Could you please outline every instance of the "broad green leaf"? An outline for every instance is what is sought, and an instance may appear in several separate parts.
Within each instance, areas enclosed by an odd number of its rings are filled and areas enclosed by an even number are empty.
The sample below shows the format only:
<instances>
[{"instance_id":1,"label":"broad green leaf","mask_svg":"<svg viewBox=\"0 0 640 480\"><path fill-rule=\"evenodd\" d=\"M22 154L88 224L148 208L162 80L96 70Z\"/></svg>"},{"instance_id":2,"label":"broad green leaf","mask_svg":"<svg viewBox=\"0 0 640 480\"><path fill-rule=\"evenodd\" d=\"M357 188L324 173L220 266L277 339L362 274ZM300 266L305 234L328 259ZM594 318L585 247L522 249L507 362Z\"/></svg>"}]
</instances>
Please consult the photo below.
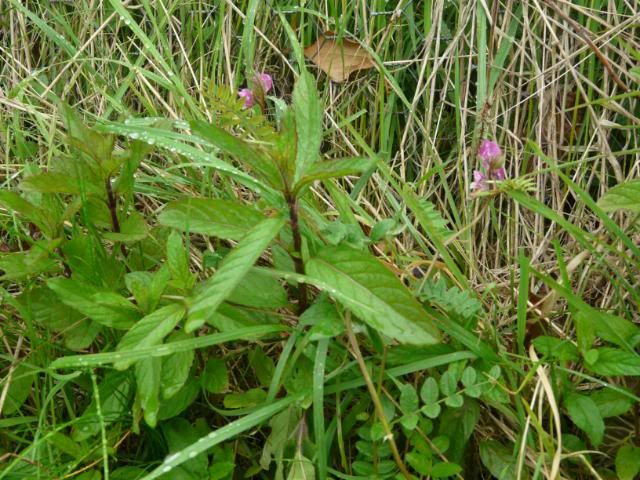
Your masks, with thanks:
<instances>
[{"instance_id":1,"label":"broad green leaf","mask_svg":"<svg viewBox=\"0 0 640 480\"><path fill-rule=\"evenodd\" d=\"M63 118L68 134L68 140L73 146L91 157L97 163L107 162L110 159L113 148L114 140L113 136L101 133L94 129L87 127L77 113L67 105L63 104L61 108Z\"/></svg>"},{"instance_id":2,"label":"broad green leaf","mask_svg":"<svg viewBox=\"0 0 640 480\"><path fill-rule=\"evenodd\" d=\"M208 450L212 447L238 435L264 422L274 415L299 399L296 397L287 397L263 407L227 425L208 434L189 446L165 459L165 461L141 480L153 480L164 474L171 472L174 468Z\"/></svg>"},{"instance_id":3,"label":"broad green leaf","mask_svg":"<svg viewBox=\"0 0 640 480\"><path fill-rule=\"evenodd\" d=\"M162 294L166 287L168 282L170 273L167 267L163 267L153 273L142 271L130 272L125 277L125 282L128 290L134 297L139 308L146 313L150 313L155 310Z\"/></svg>"},{"instance_id":4,"label":"broad green leaf","mask_svg":"<svg viewBox=\"0 0 640 480\"><path fill-rule=\"evenodd\" d=\"M140 404L144 412L144 418L147 424L153 428L156 426L158 413L160 406L160 399L159 395L160 391L161 371L162 360L158 358L148 358L138 361L135 365L136 391L140 400Z\"/></svg>"},{"instance_id":5,"label":"broad green leaf","mask_svg":"<svg viewBox=\"0 0 640 480\"><path fill-rule=\"evenodd\" d=\"M294 86L293 95L293 105L295 116L297 139L297 152L295 176L294 181L299 181L317 160L319 156L322 139L322 126L323 114L317 91L314 77L304 69Z\"/></svg>"},{"instance_id":6,"label":"broad green leaf","mask_svg":"<svg viewBox=\"0 0 640 480\"><path fill-rule=\"evenodd\" d=\"M517 477L517 459L516 454L513 454L512 449L509 449L496 441L488 440L480 443L480 457L484 465L497 480L515 480Z\"/></svg>"},{"instance_id":7,"label":"broad green leaf","mask_svg":"<svg viewBox=\"0 0 640 480\"><path fill-rule=\"evenodd\" d=\"M59 264L54 258L56 247L60 244L60 240L47 241L47 239L33 243L28 250L23 252L16 252L4 254L0 254L0 272L4 273L0 275L0 279L9 280L22 280L59 269Z\"/></svg>"},{"instance_id":8,"label":"broad green leaf","mask_svg":"<svg viewBox=\"0 0 640 480\"><path fill-rule=\"evenodd\" d=\"M166 248L167 252L167 258L166 263L170 272L172 281L172 285L182 290L187 290L193 287L195 281L195 277L191 272L189 266L188 252L183 243L182 239L182 235L175 230L172 230L167 240Z\"/></svg>"},{"instance_id":9,"label":"broad green leaf","mask_svg":"<svg viewBox=\"0 0 640 480\"><path fill-rule=\"evenodd\" d=\"M11 415L19 410L32 392L32 385L35 378L35 371L21 362L17 366L13 371L11 376L10 381L2 411L3 415ZM3 376L3 380L2 387L5 388L6 384L5 382L10 380L8 376Z\"/></svg>"},{"instance_id":10,"label":"broad green leaf","mask_svg":"<svg viewBox=\"0 0 640 480\"><path fill-rule=\"evenodd\" d=\"M634 480L640 472L640 447L629 445L623 445L617 452L615 460L616 473L617 473L619 480Z\"/></svg>"},{"instance_id":11,"label":"broad green leaf","mask_svg":"<svg viewBox=\"0 0 640 480\"><path fill-rule=\"evenodd\" d=\"M215 199L191 198L187 198L170 202L159 215L158 220L160 224L185 232L209 235L225 239L238 239L243 237L259 222L265 218L261 213L252 208L235 201Z\"/></svg>"},{"instance_id":12,"label":"broad green leaf","mask_svg":"<svg viewBox=\"0 0 640 480\"><path fill-rule=\"evenodd\" d=\"M344 324L334 304L324 295L318 299L300 316L299 325L304 326L311 325L309 340L316 341L325 338L331 338L340 334L344 331Z\"/></svg>"},{"instance_id":13,"label":"broad green leaf","mask_svg":"<svg viewBox=\"0 0 640 480\"><path fill-rule=\"evenodd\" d=\"M451 477L458 474L462 471L462 467L457 464L448 462L442 462L434 465L431 471L431 478L444 478Z\"/></svg>"},{"instance_id":14,"label":"broad green leaf","mask_svg":"<svg viewBox=\"0 0 640 480\"><path fill-rule=\"evenodd\" d=\"M164 357L179 352L185 352L242 339L255 339L265 335L276 334L286 330L286 327L278 325L260 325L246 328L242 328L229 332L215 334L167 343L159 346L154 346L118 352L107 352L94 354L76 355L59 358L53 361L49 367L54 369L98 366L118 362L135 361L150 357Z\"/></svg>"},{"instance_id":15,"label":"broad green leaf","mask_svg":"<svg viewBox=\"0 0 640 480\"><path fill-rule=\"evenodd\" d=\"M79 194L81 190L77 179L63 173L51 172L45 172L26 177L20 184L20 188L25 191L45 193Z\"/></svg>"},{"instance_id":16,"label":"broad green leaf","mask_svg":"<svg viewBox=\"0 0 640 480\"><path fill-rule=\"evenodd\" d=\"M299 448L296 455L291 464L291 468L287 477L287 480L315 480L315 469L314 465L310 460L303 456L301 451Z\"/></svg>"},{"instance_id":17,"label":"broad green leaf","mask_svg":"<svg viewBox=\"0 0 640 480\"><path fill-rule=\"evenodd\" d=\"M235 158L250 170L254 172L260 176L272 186L279 189L283 188L282 178L274 162L268 157L260 152L244 141L228 133L224 130L220 128L202 121L195 120L190 122L190 126L193 133L208 141L223 152Z\"/></svg>"},{"instance_id":18,"label":"broad green leaf","mask_svg":"<svg viewBox=\"0 0 640 480\"><path fill-rule=\"evenodd\" d=\"M207 362L201 377L201 381L203 386L208 392L218 394L223 393L227 390L229 383L229 375L226 364L223 360L215 358L210 358Z\"/></svg>"},{"instance_id":19,"label":"broad green leaf","mask_svg":"<svg viewBox=\"0 0 640 480\"><path fill-rule=\"evenodd\" d=\"M169 399L165 399L161 401L157 417L158 422L177 416L190 406L195 400L201 391L200 382L195 378L192 377L187 380L182 388Z\"/></svg>"},{"instance_id":20,"label":"broad green leaf","mask_svg":"<svg viewBox=\"0 0 640 480\"><path fill-rule=\"evenodd\" d=\"M590 397L594 402L603 418L616 417L624 414L630 410L634 403L634 401L626 395L612 388L603 388L591 394Z\"/></svg>"},{"instance_id":21,"label":"broad green leaf","mask_svg":"<svg viewBox=\"0 0 640 480\"><path fill-rule=\"evenodd\" d=\"M248 357L250 366L252 367L261 385L265 386L269 386L273 378L275 368L273 360L265 354L264 350L258 345L250 352Z\"/></svg>"},{"instance_id":22,"label":"broad green leaf","mask_svg":"<svg viewBox=\"0 0 640 480\"><path fill-rule=\"evenodd\" d=\"M257 406L265 401L267 394L263 389L258 388L254 388L244 392L228 394L224 398L223 403L225 408L232 409L247 408Z\"/></svg>"},{"instance_id":23,"label":"broad green leaf","mask_svg":"<svg viewBox=\"0 0 640 480\"><path fill-rule=\"evenodd\" d=\"M134 324L132 328L125 334L118 344L117 349L120 352L127 350L134 350L160 344L163 340L175 327L183 317L185 312L185 307L178 304L171 304L147 315ZM126 369L131 365L132 361L124 361L115 363L114 367L118 369Z\"/></svg>"},{"instance_id":24,"label":"broad green leaf","mask_svg":"<svg viewBox=\"0 0 640 480\"><path fill-rule=\"evenodd\" d=\"M277 279L259 270L254 270L250 271L231 293L227 300L231 303L250 307L273 310L284 307L288 305L288 300L286 291Z\"/></svg>"},{"instance_id":25,"label":"broad green leaf","mask_svg":"<svg viewBox=\"0 0 640 480\"><path fill-rule=\"evenodd\" d=\"M315 181L358 174L373 168L376 164L376 160L368 157L351 157L340 159L320 162L313 164L300 179L294 188L296 193Z\"/></svg>"},{"instance_id":26,"label":"broad green leaf","mask_svg":"<svg viewBox=\"0 0 640 480\"><path fill-rule=\"evenodd\" d=\"M99 323L106 326L121 329L126 329L130 327L141 317L135 306L125 298L114 292L70 279L55 278L47 281L47 285L56 293L62 302Z\"/></svg>"},{"instance_id":27,"label":"broad green leaf","mask_svg":"<svg viewBox=\"0 0 640 480\"><path fill-rule=\"evenodd\" d=\"M599 410L597 406L593 400L587 396L575 393L571 393L565 397L564 404L573 423L586 433L594 446L600 445L603 438L605 426Z\"/></svg>"},{"instance_id":28,"label":"broad green leaf","mask_svg":"<svg viewBox=\"0 0 640 480\"><path fill-rule=\"evenodd\" d=\"M11 213L16 213L23 216L34 224L49 238L55 238L58 229L50 216L45 212L28 201L15 192L9 191L0 191L0 205L7 209Z\"/></svg>"},{"instance_id":29,"label":"broad green leaf","mask_svg":"<svg viewBox=\"0 0 640 480\"><path fill-rule=\"evenodd\" d=\"M390 337L406 343L419 344L429 344L438 342L440 335L426 312L403 284L373 256L347 247L327 247L307 262L306 269L308 275L322 283L329 294L338 300L373 328Z\"/></svg>"},{"instance_id":30,"label":"broad green leaf","mask_svg":"<svg viewBox=\"0 0 640 480\"><path fill-rule=\"evenodd\" d=\"M169 455L176 453L194 443L198 440L198 434L189 421L183 418L176 417L162 424L161 429L167 443ZM179 467L191 473L193 479L203 479L207 478L208 459L206 454L200 454L184 463Z\"/></svg>"},{"instance_id":31,"label":"broad green leaf","mask_svg":"<svg viewBox=\"0 0 640 480\"><path fill-rule=\"evenodd\" d=\"M611 212L623 209L635 212L640 212L640 180L634 180L617 185L603 195L598 202L598 204L604 211Z\"/></svg>"},{"instance_id":32,"label":"broad green leaf","mask_svg":"<svg viewBox=\"0 0 640 480\"><path fill-rule=\"evenodd\" d=\"M640 355L628 352L618 349L606 347L595 349L598 354L595 363L585 363L588 369L597 374L605 376L640 376Z\"/></svg>"},{"instance_id":33,"label":"broad green leaf","mask_svg":"<svg viewBox=\"0 0 640 480\"><path fill-rule=\"evenodd\" d=\"M149 228L142 214L141 214L134 210L120 225L120 232L107 232L103 233L103 237L108 240L116 242L123 242L127 243L140 241L148 235Z\"/></svg>"},{"instance_id":34,"label":"broad green leaf","mask_svg":"<svg viewBox=\"0 0 640 480\"><path fill-rule=\"evenodd\" d=\"M174 396L184 385L188 379L191 368L195 355L194 350L187 350L189 351L177 352L163 358L161 377L161 390L163 399L168 399ZM188 339L191 337L182 331L177 331L168 336L167 343Z\"/></svg>"},{"instance_id":35,"label":"broad green leaf","mask_svg":"<svg viewBox=\"0 0 640 480\"><path fill-rule=\"evenodd\" d=\"M203 283L191 304L185 328L188 333L200 327L213 315L220 304L229 296L250 270L253 265L283 227L285 220L281 216L264 220L255 226L224 259L220 267L212 277Z\"/></svg>"}]
</instances>

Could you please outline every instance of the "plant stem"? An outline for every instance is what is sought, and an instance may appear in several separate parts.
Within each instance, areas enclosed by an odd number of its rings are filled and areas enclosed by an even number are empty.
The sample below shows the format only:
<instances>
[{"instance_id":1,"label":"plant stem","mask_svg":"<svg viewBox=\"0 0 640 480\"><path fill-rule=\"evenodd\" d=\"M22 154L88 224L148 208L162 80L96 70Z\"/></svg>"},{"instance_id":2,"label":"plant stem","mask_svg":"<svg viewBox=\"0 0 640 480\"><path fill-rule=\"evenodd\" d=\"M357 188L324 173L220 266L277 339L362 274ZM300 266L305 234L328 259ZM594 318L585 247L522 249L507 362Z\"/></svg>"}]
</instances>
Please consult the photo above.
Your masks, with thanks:
<instances>
[{"instance_id":1,"label":"plant stem","mask_svg":"<svg viewBox=\"0 0 640 480\"><path fill-rule=\"evenodd\" d=\"M111 178L107 177L105 184L106 191L107 195L107 202L112 222L113 230L116 233L120 233L121 229L117 215L117 200L114 194L111 184ZM127 252L125 245L121 242L120 247L122 254L126 256Z\"/></svg>"},{"instance_id":2,"label":"plant stem","mask_svg":"<svg viewBox=\"0 0 640 480\"><path fill-rule=\"evenodd\" d=\"M373 402L377 415L381 422L386 435L385 438L389 443L395 461L404 477L409 480L413 478L409 472L402 459L394 439L393 433L385 416L382 404L375 386L372 381L368 372L356 338L351 325L350 313L346 311L345 318L345 325L348 338L352 348L352 352L359 366Z\"/></svg>"},{"instance_id":3,"label":"plant stem","mask_svg":"<svg viewBox=\"0 0 640 480\"><path fill-rule=\"evenodd\" d=\"M300 229L298 214L298 207L296 199L291 195L287 195L287 202L288 202L293 239L294 249L294 253L293 257L296 273L303 275L305 273L304 268L304 263L302 259L302 239ZM308 306L307 284L300 282L298 286L297 294L298 298L298 313L304 312Z\"/></svg>"}]
</instances>

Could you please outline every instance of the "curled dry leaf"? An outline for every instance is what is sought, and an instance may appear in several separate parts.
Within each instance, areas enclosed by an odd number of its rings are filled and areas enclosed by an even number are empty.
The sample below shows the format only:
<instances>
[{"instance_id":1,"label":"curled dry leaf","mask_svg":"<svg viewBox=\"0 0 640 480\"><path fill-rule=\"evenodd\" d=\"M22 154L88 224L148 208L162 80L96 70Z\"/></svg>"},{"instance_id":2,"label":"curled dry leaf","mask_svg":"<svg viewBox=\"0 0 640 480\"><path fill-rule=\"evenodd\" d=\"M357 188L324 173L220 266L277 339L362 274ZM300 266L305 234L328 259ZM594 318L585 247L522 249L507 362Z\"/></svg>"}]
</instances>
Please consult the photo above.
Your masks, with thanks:
<instances>
[{"instance_id":1,"label":"curled dry leaf","mask_svg":"<svg viewBox=\"0 0 640 480\"><path fill-rule=\"evenodd\" d=\"M360 70L373 68L375 64L372 58L362 46L358 42L344 38L337 39L333 32L325 32L325 34L319 36L315 43L305 48L304 52L305 56L311 60L334 81L339 83L347 80L351 73Z\"/></svg>"}]
</instances>

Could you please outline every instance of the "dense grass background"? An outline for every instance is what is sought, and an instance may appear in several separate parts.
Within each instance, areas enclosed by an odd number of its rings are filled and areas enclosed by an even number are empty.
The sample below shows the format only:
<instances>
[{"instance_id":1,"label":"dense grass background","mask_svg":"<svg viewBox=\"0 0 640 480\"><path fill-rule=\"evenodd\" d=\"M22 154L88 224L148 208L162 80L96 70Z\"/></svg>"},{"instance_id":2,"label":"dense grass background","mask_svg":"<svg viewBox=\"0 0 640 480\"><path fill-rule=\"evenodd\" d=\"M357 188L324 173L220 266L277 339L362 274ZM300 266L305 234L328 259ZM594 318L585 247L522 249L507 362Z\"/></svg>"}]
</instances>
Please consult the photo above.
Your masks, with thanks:
<instances>
[{"instance_id":1,"label":"dense grass background","mask_svg":"<svg viewBox=\"0 0 640 480\"><path fill-rule=\"evenodd\" d=\"M238 134L252 136L259 127L231 115L214 86L238 89L258 70L274 78L274 96L289 102L297 70L296 53L326 31L361 42L376 62L376 68L356 73L346 83L334 84L310 62L324 108L325 135L322 149L326 158L380 154L385 166L372 173L316 187L312 203L324 217L366 233L383 219L396 219L396 238L374 244L371 250L418 292L421 280L433 286L440 277L483 304L472 338L482 337L501 363L510 400L505 404L483 403L463 460L464 478L490 478L495 473L480 456L482 442L499 441L506 478L550 478L560 436L553 421L562 415L565 435L561 478L613 478L615 452L629 439L639 436L638 381L622 377L609 383L624 387L637 406L608 420L604 441L595 449L567 418L560 399L567 383L584 393L601 389L606 383L584 372L579 361L538 368L523 340L545 334L576 343L575 307L581 305L637 322L640 302L637 216L617 212L610 218L593 205L607 190L640 174L639 114L640 4L634 0L528 1L281 1L36 1L0 0L0 144L2 189L15 189L23 176L47 166L68 149L58 105L64 100L91 123L150 117L236 122ZM22 408L0 421L0 478L96 478L121 465L156 467L168 450L159 430L146 429L138 437L124 423L116 433L83 441L83 455L70 460L76 447L63 434L86 405L92 378L86 377L77 392L65 383L63 420L51 399L63 379L46 370L50 360L68 353L56 337L14 314L10 300L28 286L4 280L2 319L2 406L19 361L39 370ZM136 180L136 206L151 218L168 201L186 194L198 196L247 195L237 185L199 161L186 165L182 156L161 149L144 160ZM328 464L336 478L353 478L356 426L374 411L363 386L343 396L326 397L328 413L344 420L342 437L330 445ZM469 193L473 170L478 168L477 147L482 138L493 138L502 146L508 177L519 182L512 192L476 198ZM230 454L237 466L235 477L275 478L273 472L255 468L270 429L264 425L229 441L216 459ZM0 247L7 252L22 249L30 230L9 211L0 210ZM231 391L248 390L249 344L218 351L231 356ZM212 428L234 421L202 398L189 411L189 420L202 419ZM372 364L384 369L388 353L362 337L362 352ZM398 386L376 374L377 392L398 409ZM303 348L297 343L279 342L264 346L275 363L282 354ZM399 350L389 357L390 364L421 360L432 354ZM430 293L434 303L444 310L454 309L456 292ZM193 242L191 260L196 271L202 271L207 242ZM412 371L403 381L421 384L423 376ZM305 478L300 466L290 478ZM285 475L297 465L287 461ZM403 443L403 456L413 447Z\"/></svg>"}]
</instances>

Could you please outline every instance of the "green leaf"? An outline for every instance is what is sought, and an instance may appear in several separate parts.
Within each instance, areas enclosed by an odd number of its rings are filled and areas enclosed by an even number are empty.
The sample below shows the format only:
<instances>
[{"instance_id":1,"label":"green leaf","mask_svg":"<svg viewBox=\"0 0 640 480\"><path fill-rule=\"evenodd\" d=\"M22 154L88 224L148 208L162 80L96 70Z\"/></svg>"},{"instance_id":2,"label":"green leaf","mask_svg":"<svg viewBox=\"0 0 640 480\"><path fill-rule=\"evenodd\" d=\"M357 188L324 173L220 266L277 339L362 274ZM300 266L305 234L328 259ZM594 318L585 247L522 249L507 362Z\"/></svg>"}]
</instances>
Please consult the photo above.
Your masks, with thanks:
<instances>
[{"instance_id":1,"label":"green leaf","mask_svg":"<svg viewBox=\"0 0 640 480\"><path fill-rule=\"evenodd\" d=\"M400 401L399 401L401 410L405 413L409 413L414 412L418 410L418 396L415 389L412 385L408 384L404 384L400 386Z\"/></svg>"},{"instance_id":2,"label":"green leaf","mask_svg":"<svg viewBox=\"0 0 640 480\"><path fill-rule=\"evenodd\" d=\"M3 415L11 415L20 409L32 392L32 385L35 378L35 371L21 362L17 366L13 371L10 381L2 411ZM4 389L9 378L5 375L2 385Z\"/></svg>"},{"instance_id":3,"label":"green leaf","mask_svg":"<svg viewBox=\"0 0 640 480\"><path fill-rule=\"evenodd\" d=\"M79 194L81 189L77 179L63 173L51 172L44 172L26 177L20 184L20 188L25 191L33 192L48 193L73 194Z\"/></svg>"},{"instance_id":4,"label":"green leaf","mask_svg":"<svg viewBox=\"0 0 640 480\"><path fill-rule=\"evenodd\" d=\"M44 211L23 198L15 192L9 191L0 191L0 206L2 206L12 213L18 213L34 224L49 238L55 238L58 229L57 226L51 217Z\"/></svg>"},{"instance_id":5,"label":"green leaf","mask_svg":"<svg viewBox=\"0 0 640 480\"><path fill-rule=\"evenodd\" d=\"M346 247L327 247L319 252L317 256L307 262L306 269L309 276L320 281L327 291L373 328L390 337L406 343L419 344L429 344L437 342L440 336L438 331L433 325L426 312L402 283L372 255Z\"/></svg>"},{"instance_id":6,"label":"green leaf","mask_svg":"<svg viewBox=\"0 0 640 480\"><path fill-rule=\"evenodd\" d=\"M294 86L293 95L293 105L295 116L297 139L297 148L296 167L294 181L298 182L318 159L322 140L322 125L323 115L315 83L315 78L304 69Z\"/></svg>"},{"instance_id":7,"label":"green leaf","mask_svg":"<svg viewBox=\"0 0 640 480\"><path fill-rule=\"evenodd\" d=\"M282 178L274 162L268 157L261 153L243 140L237 138L220 128L202 121L196 120L190 122L190 126L193 133L208 141L223 152L234 157L250 170L254 172L260 176L272 186L279 189L283 188Z\"/></svg>"},{"instance_id":8,"label":"green leaf","mask_svg":"<svg viewBox=\"0 0 640 480\"><path fill-rule=\"evenodd\" d=\"M504 446L497 441L489 440L480 443L480 455L482 463L497 480L516 480L517 464L516 458L509 449Z\"/></svg>"},{"instance_id":9,"label":"green leaf","mask_svg":"<svg viewBox=\"0 0 640 480\"><path fill-rule=\"evenodd\" d=\"M438 383L434 377L428 377L423 384L420 391L420 396L423 401L426 405L434 404L438 401L439 395L439 388Z\"/></svg>"},{"instance_id":10,"label":"green leaf","mask_svg":"<svg viewBox=\"0 0 640 480\"><path fill-rule=\"evenodd\" d=\"M59 269L58 264L53 258L56 247L60 244L60 240L47 241L47 239L33 243L28 250L23 252L16 252L4 254L0 254L0 279L16 281L26 279Z\"/></svg>"},{"instance_id":11,"label":"green leaf","mask_svg":"<svg viewBox=\"0 0 640 480\"><path fill-rule=\"evenodd\" d=\"M365 157L348 157L348 158L319 162L312 165L294 187L294 192L299 192L305 187L309 185L315 181L352 175L356 175L374 168L376 164L376 159Z\"/></svg>"},{"instance_id":12,"label":"green leaf","mask_svg":"<svg viewBox=\"0 0 640 480\"><path fill-rule=\"evenodd\" d=\"M287 306L288 302L287 294L284 288L276 278L261 271L253 269L249 272L229 295L228 301L235 304L262 309L271 309L273 310Z\"/></svg>"},{"instance_id":13,"label":"green leaf","mask_svg":"<svg viewBox=\"0 0 640 480\"><path fill-rule=\"evenodd\" d=\"M617 185L603 195L598 202L598 204L604 211L611 212L622 209L640 213L640 180L634 180Z\"/></svg>"},{"instance_id":14,"label":"green leaf","mask_svg":"<svg viewBox=\"0 0 640 480\"><path fill-rule=\"evenodd\" d=\"M634 480L640 471L640 448L632 445L623 445L617 452L615 460L616 473L617 473L619 480Z\"/></svg>"},{"instance_id":15,"label":"green leaf","mask_svg":"<svg viewBox=\"0 0 640 480\"><path fill-rule=\"evenodd\" d=\"M633 399L621 392L612 388L605 387L591 394L590 397L596 405L602 417L605 418L620 416L626 413L630 410L634 403Z\"/></svg>"},{"instance_id":16,"label":"green leaf","mask_svg":"<svg viewBox=\"0 0 640 480\"><path fill-rule=\"evenodd\" d=\"M70 279L55 278L47 281L47 285L56 293L62 302L99 323L106 326L121 329L126 329L130 327L141 317L135 306L125 298L114 292Z\"/></svg>"},{"instance_id":17,"label":"green leaf","mask_svg":"<svg viewBox=\"0 0 640 480\"><path fill-rule=\"evenodd\" d=\"M189 378L185 383L183 387L169 399L164 399L161 401L157 417L158 422L177 416L190 406L198 396L201 390L199 381L195 378Z\"/></svg>"},{"instance_id":18,"label":"green leaf","mask_svg":"<svg viewBox=\"0 0 640 480\"><path fill-rule=\"evenodd\" d=\"M291 468L287 477L287 480L315 480L315 469L313 464L310 460L303 456L301 451L299 448L291 465Z\"/></svg>"},{"instance_id":19,"label":"green leaf","mask_svg":"<svg viewBox=\"0 0 640 480\"><path fill-rule=\"evenodd\" d=\"M570 417L574 424L584 431L588 436L592 444L596 447L601 444L603 438L605 426L599 410L594 401L589 397L574 393L565 396L564 403Z\"/></svg>"},{"instance_id":20,"label":"green leaf","mask_svg":"<svg viewBox=\"0 0 640 480\"><path fill-rule=\"evenodd\" d=\"M462 467L454 463L442 462L434 465L431 471L431 478L441 478L450 477L456 475L462 471Z\"/></svg>"},{"instance_id":21,"label":"green leaf","mask_svg":"<svg viewBox=\"0 0 640 480\"><path fill-rule=\"evenodd\" d=\"M190 272L189 264L188 253L183 243L182 235L176 231L172 230L167 240L166 248L167 250L167 258L166 263L170 272L172 281L172 285L182 290L188 290L193 287L195 280L195 276Z\"/></svg>"},{"instance_id":22,"label":"green leaf","mask_svg":"<svg viewBox=\"0 0 640 480\"><path fill-rule=\"evenodd\" d=\"M138 272L130 272L125 277L125 283L128 289L134 297L139 308L145 313L149 313L155 310L162 294L164 291L169 279L169 271L165 266L154 273L146 272L142 271Z\"/></svg>"},{"instance_id":23,"label":"green leaf","mask_svg":"<svg viewBox=\"0 0 640 480\"><path fill-rule=\"evenodd\" d=\"M123 337L120 341L117 347L117 351L135 350L161 344L165 336L169 334L181 320L185 313L185 309L182 305L176 304L171 304L155 311L147 315L138 321ZM115 369L126 369L131 365L132 361L122 361L114 364Z\"/></svg>"},{"instance_id":24,"label":"green leaf","mask_svg":"<svg viewBox=\"0 0 640 480\"><path fill-rule=\"evenodd\" d=\"M179 352L163 357L162 361L161 384L162 399L169 399L179 392L188 379L191 368L195 355L192 349L187 351ZM177 331L168 336L167 343L174 341L186 340L191 337L182 331Z\"/></svg>"},{"instance_id":25,"label":"green leaf","mask_svg":"<svg viewBox=\"0 0 640 480\"><path fill-rule=\"evenodd\" d=\"M120 232L107 232L103 233L103 237L108 240L115 242L119 242L130 243L142 240L148 235L149 228L143 216L138 211L133 211L120 225Z\"/></svg>"},{"instance_id":26,"label":"green leaf","mask_svg":"<svg viewBox=\"0 0 640 480\"><path fill-rule=\"evenodd\" d=\"M156 426L158 413L160 406L160 399L159 397L160 389L161 369L162 363L160 358L148 358L137 362L135 365L135 371L137 392L144 414L144 418L147 424L152 427Z\"/></svg>"},{"instance_id":27,"label":"green leaf","mask_svg":"<svg viewBox=\"0 0 640 480\"><path fill-rule=\"evenodd\" d=\"M577 348L571 342L554 337L546 336L535 337L532 343L537 351L545 357L554 358L565 361L577 361L579 357Z\"/></svg>"},{"instance_id":28,"label":"green leaf","mask_svg":"<svg viewBox=\"0 0 640 480\"><path fill-rule=\"evenodd\" d=\"M198 440L198 434L189 421L183 418L177 417L163 423L161 429L167 444L169 454L171 455L187 447ZM207 472L208 466L208 459L206 454L200 454L184 463L179 467L190 473L194 479L203 479L208 478Z\"/></svg>"},{"instance_id":29,"label":"green leaf","mask_svg":"<svg viewBox=\"0 0 640 480\"><path fill-rule=\"evenodd\" d=\"M243 205L236 201L216 199L186 198L169 203L159 215L158 220L160 224L185 232L209 235L225 239L238 239L243 237L258 223L265 218L262 214L251 207Z\"/></svg>"},{"instance_id":30,"label":"green leaf","mask_svg":"<svg viewBox=\"0 0 640 480\"><path fill-rule=\"evenodd\" d=\"M613 348L603 347L594 350L598 352L597 360L592 364L585 363L588 369L597 374L605 376L640 376L640 357L636 354Z\"/></svg>"},{"instance_id":31,"label":"green leaf","mask_svg":"<svg viewBox=\"0 0 640 480\"><path fill-rule=\"evenodd\" d=\"M213 315L220 304L228 297L247 274L256 261L282 228L285 222L284 218L278 217L264 220L255 226L224 259L220 267L212 277L203 283L191 304L185 328L188 333L200 327Z\"/></svg>"},{"instance_id":32,"label":"green leaf","mask_svg":"<svg viewBox=\"0 0 640 480\"><path fill-rule=\"evenodd\" d=\"M223 360L215 358L210 358L206 364L201 379L202 384L207 391L217 394L226 392L229 384L229 375L226 364Z\"/></svg>"},{"instance_id":33,"label":"green leaf","mask_svg":"<svg viewBox=\"0 0 640 480\"><path fill-rule=\"evenodd\" d=\"M252 367L261 385L265 386L269 386L273 378L275 368L273 360L265 354L264 350L260 346L256 346L249 354L248 358L250 366Z\"/></svg>"},{"instance_id":34,"label":"green leaf","mask_svg":"<svg viewBox=\"0 0 640 480\"><path fill-rule=\"evenodd\" d=\"M256 406L264 402L267 394L263 389L255 388L245 391L247 392L234 393L226 395L223 401L225 408L232 409L247 408Z\"/></svg>"}]
</instances>

